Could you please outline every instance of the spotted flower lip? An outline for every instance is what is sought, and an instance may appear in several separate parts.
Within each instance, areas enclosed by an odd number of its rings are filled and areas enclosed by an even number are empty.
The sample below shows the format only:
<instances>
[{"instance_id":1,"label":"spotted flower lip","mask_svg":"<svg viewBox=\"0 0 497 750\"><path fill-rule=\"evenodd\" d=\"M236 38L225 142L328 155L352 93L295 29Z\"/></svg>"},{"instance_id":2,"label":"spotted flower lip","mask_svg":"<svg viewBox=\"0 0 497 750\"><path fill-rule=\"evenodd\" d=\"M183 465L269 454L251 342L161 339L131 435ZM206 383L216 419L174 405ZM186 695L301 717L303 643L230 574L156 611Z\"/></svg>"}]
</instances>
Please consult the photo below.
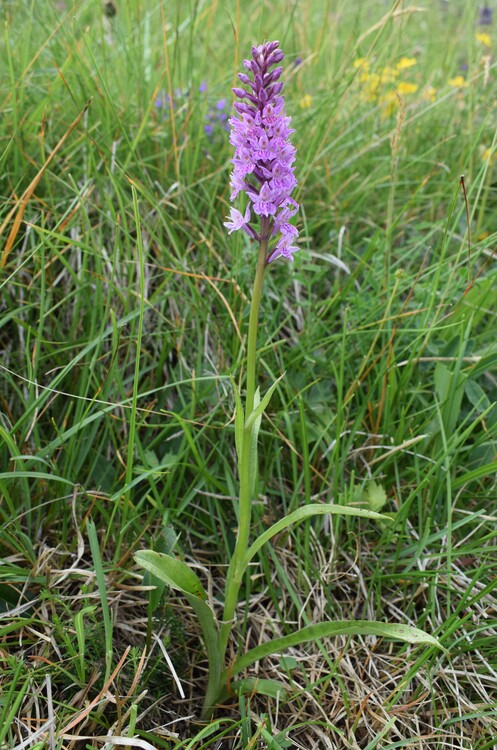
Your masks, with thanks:
<instances>
[{"instance_id":1,"label":"spotted flower lip","mask_svg":"<svg viewBox=\"0 0 497 750\"><path fill-rule=\"evenodd\" d=\"M249 200L244 216L236 209L231 208L231 220L224 223L230 233L240 229L259 241L276 237L276 243L268 252L266 260L268 264L280 256L290 260L298 248L294 243L299 231L290 221L300 208L291 195L297 184L294 169L296 151L289 138L294 131L290 126L291 118L286 115L284 98L281 94L284 84L279 79L284 69L278 65L285 57L279 47L279 42L273 41L251 48L252 57L243 61L245 72L239 73L238 78L242 85L232 88L237 100L234 104L235 113L230 119L230 142L236 150L232 159L233 168L230 179L231 202L242 192ZM260 224L259 232L251 223L259 218Z\"/></svg>"}]
</instances>

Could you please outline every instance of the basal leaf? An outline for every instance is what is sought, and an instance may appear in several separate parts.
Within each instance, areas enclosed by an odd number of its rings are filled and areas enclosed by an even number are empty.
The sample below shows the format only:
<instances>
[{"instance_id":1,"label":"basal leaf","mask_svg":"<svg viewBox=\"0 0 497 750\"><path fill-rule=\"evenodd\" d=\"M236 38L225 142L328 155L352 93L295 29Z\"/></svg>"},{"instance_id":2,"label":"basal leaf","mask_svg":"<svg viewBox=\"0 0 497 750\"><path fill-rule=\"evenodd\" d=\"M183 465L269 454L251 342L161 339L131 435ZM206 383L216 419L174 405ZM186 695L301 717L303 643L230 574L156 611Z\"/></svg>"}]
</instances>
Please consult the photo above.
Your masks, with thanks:
<instances>
[{"instance_id":1,"label":"basal leaf","mask_svg":"<svg viewBox=\"0 0 497 750\"><path fill-rule=\"evenodd\" d=\"M344 635L348 636L361 635L373 635L390 638L414 644L423 644L443 649L437 639L421 630L407 625L361 620L351 620L320 623L310 625L286 636L273 639L252 649L241 656L231 667L229 672L232 677L238 674L244 669L264 657L307 642L319 640L323 638ZM221 679L228 676L227 671L222 675Z\"/></svg>"},{"instance_id":2,"label":"basal leaf","mask_svg":"<svg viewBox=\"0 0 497 750\"><path fill-rule=\"evenodd\" d=\"M192 569L185 563L177 558L150 550L136 552L135 558L138 563L157 578L183 594L195 612L200 624L209 662L209 680L219 686L222 666L222 656L219 651L218 630L217 624L210 606L206 601L206 593L199 579Z\"/></svg>"}]
</instances>

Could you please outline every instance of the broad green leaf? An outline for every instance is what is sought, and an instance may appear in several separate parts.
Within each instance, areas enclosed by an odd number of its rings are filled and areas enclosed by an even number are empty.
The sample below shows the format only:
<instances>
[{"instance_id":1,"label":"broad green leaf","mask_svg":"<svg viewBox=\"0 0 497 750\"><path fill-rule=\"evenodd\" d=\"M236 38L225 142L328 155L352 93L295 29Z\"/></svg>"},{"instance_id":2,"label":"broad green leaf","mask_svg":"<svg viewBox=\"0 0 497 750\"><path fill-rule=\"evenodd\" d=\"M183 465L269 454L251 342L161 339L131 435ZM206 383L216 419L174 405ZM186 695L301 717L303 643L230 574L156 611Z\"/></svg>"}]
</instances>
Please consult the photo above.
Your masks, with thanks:
<instances>
[{"instance_id":1,"label":"broad green leaf","mask_svg":"<svg viewBox=\"0 0 497 750\"><path fill-rule=\"evenodd\" d=\"M144 456L149 468L155 468L159 466L159 461L157 455L154 450L150 449L146 449L144 452Z\"/></svg>"},{"instance_id":2,"label":"broad green leaf","mask_svg":"<svg viewBox=\"0 0 497 750\"><path fill-rule=\"evenodd\" d=\"M287 671L291 671L299 668L299 663L294 657L290 656L282 656L279 660L280 665L283 670Z\"/></svg>"},{"instance_id":3,"label":"broad green leaf","mask_svg":"<svg viewBox=\"0 0 497 750\"><path fill-rule=\"evenodd\" d=\"M453 373L444 362L437 362L435 367L434 378L435 389L439 400L441 404L445 403L453 386L452 382L453 378Z\"/></svg>"},{"instance_id":4,"label":"broad green leaf","mask_svg":"<svg viewBox=\"0 0 497 750\"><path fill-rule=\"evenodd\" d=\"M139 565L140 565L160 580L165 582L172 588L186 594L190 594L202 600L207 598L206 592L195 572L184 562L178 558L151 550L143 550L135 553L135 558Z\"/></svg>"},{"instance_id":5,"label":"broad green leaf","mask_svg":"<svg viewBox=\"0 0 497 750\"><path fill-rule=\"evenodd\" d=\"M259 403L254 405L254 408L252 412L248 417L245 425L246 429L250 429L251 425L256 421L258 417L262 415L270 400L272 395L278 384L282 379L286 373L283 373L273 384Z\"/></svg>"},{"instance_id":6,"label":"broad green leaf","mask_svg":"<svg viewBox=\"0 0 497 750\"><path fill-rule=\"evenodd\" d=\"M483 355L479 361L475 363L471 369L470 374L472 379L488 373L489 370L494 370L497 366L497 350L494 343L493 348L493 352L488 346L487 353ZM493 282L493 280L489 280Z\"/></svg>"},{"instance_id":7,"label":"broad green leaf","mask_svg":"<svg viewBox=\"0 0 497 750\"><path fill-rule=\"evenodd\" d=\"M387 495L382 485L374 481L369 481L366 486L358 483L348 490L344 497L343 502L352 507L364 507L365 504L371 510L379 513L387 501Z\"/></svg>"},{"instance_id":8,"label":"broad green leaf","mask_svg":"<svg viewBox=\"0 0 497 750\"><path fill-rule=\"evenodd\" d=\"M312 516L329 514L362 517L380 521L391 520L385 516L370 510L332 504L326 504L314 503L299 508L277 522L259 536L248 549L243 562L245 569L257 552L274 536L281 531L290 526Z\"/></svg>"},{"instance_id":9,"label":"broad green leaf","mask_svg":"<svg viewBox=\"0 0 497 750\"><path fill-rule=\"evenodd\" d=\"M140 483L150 478L157 479L168 473L172 465L177 462L177 457L173 454L166 454L165 459L165 463L151 469L145 469L140 465L136 465L135 468L139 472L137 476L114 493L111 499L116 501L126 492L127 492Z\"/></svg>"},{"instance_id":10,"label":"broad green leaf","mask_svg":"<svg viewBox=\"0 0 497 750\"><path fill-rule=\"evenodd\" d=\"M287 734L292 727L282 731L277 734L273 739L278 742L278 746L284 750L287 748L291 748L295 746L292 740L288 738Z\"/></svg>"},{"instance_id":11,"label":"broad green leaf","mask_svg":"<svg viewBox=\"0 0 497 750\"><path fill-rule=\"evenodd\" d=\"M253 663L267 656L310 641L317 641L323 638L336 636L373 635L390 638L414 644L423 644L443 649L440 643L432 636L417 628L405 625L363 620L328 622L309 625L289 635L274 639L250 650L237 659L229 671L229 675L234 676L238 674ZM228 678L228 669L220 676L223 681Z\"/></svg>"},{"instance_id":12,"label":"broad green leaf","mask_svg":"<svg viewBox=\"0 0 497 750\"><path fill-rule=\"evenodd\" d=\"M258 721L258 728L261 734L261 738L265 741L267 750L284 750L289 747L294 747L293 742L289 742L282 733L278 733L276 737L272 735L270 731L267 730L265 725L262 721ZM283 740L280 739L283 737Z\"/></svg>"},{"instance_id":13,"label":"broad green leaf","mask_svg":"<svg viewBox=\"0 0 497 750\"><path fill-rule=\"evenodd\" d=\"M155 551L171 556L178 540L178 536L171 524L166 524L163 528L155 544ZM166 585L167 583L153 575L150 571L146 570L144 574L144 585L155 587L149 593L149 605L153 613L159 605Z\"/></svg>"},{"instance_id":14,"label":"broad green leaf","mask_svg":"<svg viewBox=\"0 0 497 750\"><path fill-rule=\"evenodd\" d=\"M367 501L371 510L379 512L387 502L387 496L385 490L382 485L375 482L374 480L368 483L366 490Z\"/></svg>"},{"instance_id":15,"label":"broad green leaf","mask_svg":"<svg viewBox=\"0 0 497 750\"><path fill-rule=\"evenodd\" d=\"M14 609L18 606L20 597L19 596L19 591L13 586L0 583L0 613L8 612L10 609ZM26 596L23 597L24 601L35 598L32 595ZM23 612L30 611L31 607L23 610Z\"/></svg>"},{"instance_id":16,"label":"broad green leaf","mask_svg":"<svg viewBox=\"0 0 497 750\"><path fill-rule=\"evenodd\" d=\"M489 276L485 278L480 277L470 289L462 295L461 304L454 305L454 309L451 315L451 325L444 328L439 329L439 335L450 335L450 331L454 330L454 327L466 321L469 310L473 320L473 326L478 326L482 320L488 319L488 310L496 310L497 302L497 291L493 274L489 274Z\"/></svg>"},{"instance_id":17,"label":"broad green leaf","mask_svg":"<svg viewBox=\"0 0 497 750\"><path fill-rule=\"evenodd\" d=\"M159 536L157 543L157 551L171 555L177 543L179 537L175 530L173 525L164 521L164 525Z\"/></svg>"},{"instance_id":18,"label":"broad green leaf","mask_svg":"<svg viewBox=\"0 0 497 750\"><path fill-rule=\"evenodd\" d=\"M462 399L464 394L464 389L468 376L462 369L463 359L469 343L471 331L474 321L474 314L472 313L463 331L449 346L453 346L455 359L453 366L450 370L443 362L437 362L434 375L435 388L441 407L441 414L443 426L446 435L452 434L459 420Z\"/></svg>"}]
</instances>

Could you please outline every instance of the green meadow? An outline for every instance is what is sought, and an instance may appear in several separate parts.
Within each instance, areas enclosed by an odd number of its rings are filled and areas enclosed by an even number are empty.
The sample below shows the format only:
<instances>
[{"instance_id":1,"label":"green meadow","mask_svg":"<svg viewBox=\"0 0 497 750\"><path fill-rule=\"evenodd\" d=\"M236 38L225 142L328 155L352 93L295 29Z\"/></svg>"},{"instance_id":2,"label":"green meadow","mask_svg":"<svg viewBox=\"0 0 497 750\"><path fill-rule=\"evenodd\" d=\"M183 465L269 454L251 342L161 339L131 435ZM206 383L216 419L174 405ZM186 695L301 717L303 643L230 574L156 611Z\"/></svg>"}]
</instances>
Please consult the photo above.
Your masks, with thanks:
<instances>
[{"instance_id":1,"label":"green meadow","mask_svg":"<svg viewBox=\"0 0 497 750\"><path fill-rule=\"evenodd\" d=\"M0 6L1 171L0 264L0 750L77 750L130 747L145 750L444 750L496 750L497 725L497 5L469 0L5 0ZM193 570L216 619L222 625L225 583L238 529L238 390L244 396L249 316L258 245L242 232L227 233L233 148L228 133L237 77L254 44L280 41L286 111L292 117L299 237L293 264L280 257L266 270L257 331L258 383L263 394L278 380L261 421L249 535L261 542L243 576L227 645L224 691L210 714L201 716L210 668L203 633L189 599L137 563L145 548L168 555ZM399 641L382 632L324 634L317 625L355 619L421 629L440 644ZM332 503L345 511L310 516L305 507ZM236 657L253 649L260 658L237 666ZM308 626L315 637L299 643L295 633ZM272 654L269 645L279 639L288 647Z\"/></svg>"}]
</instances>

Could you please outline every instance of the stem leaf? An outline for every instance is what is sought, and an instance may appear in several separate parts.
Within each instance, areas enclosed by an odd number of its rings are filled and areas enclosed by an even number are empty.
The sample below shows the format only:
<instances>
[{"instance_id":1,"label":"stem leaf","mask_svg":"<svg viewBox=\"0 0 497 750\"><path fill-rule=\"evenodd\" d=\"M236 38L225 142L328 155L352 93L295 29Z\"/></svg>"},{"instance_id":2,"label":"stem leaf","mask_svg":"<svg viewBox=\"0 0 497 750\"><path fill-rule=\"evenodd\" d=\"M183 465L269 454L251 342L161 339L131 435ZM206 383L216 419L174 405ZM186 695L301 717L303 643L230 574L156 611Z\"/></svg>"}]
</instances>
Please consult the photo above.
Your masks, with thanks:
<instances>
[{"instance_id":1,"label":"stem leaf","mask_svg":"<svg viewBox=\"0 0 497 750\"><path fill-rule=\"evenodd\" d=\"M254 408L250 415L246 419L245 429L250 429L257 419L262 415L270 401L272 395L278 384L282 379L286 373L283 373L272 385L268 390L262 399L258 404L254 402Z\"/></svg>"},{"instance_id":2,"label":"stem leaf","mask_svg":"<svg viewBox=\"0 0 497 750\"><path fill-rule=\"evenodd\" d=\"M257 552L273 537L278 533L288 527L305 519L315 515L322 515L327 514L353 516L367 518L379 521L392 521L390 517L369 510L333 504L315 503L298 508L287 516L279 520L260 535L247 550L243 563L245 569Z\"/></svg>"},{"instance_id":3,"label":"stem leaf","mask_svg":"<svg viewBox=\"0 0 497 750\"><path fill-rule=\"evenodd\" d=\"M235 439L236 449L239 465L241 460L243 440L244 424L244 411L239 391L237 386L233 377L231 377L231 381L235 399Z\"/></svg>"},{"instance_id":4,"label":"stem leaf","mask_svg":"<svg viewBox=\"0 0 497 750\"><path fill-rule=\"evenodd\" d=\"M249 496L251 500L254 497L256 481L258 470L258 451L257 444L262 418L262 414L259 414L248 428L249 432L249 454L248 458L249 462ZM257 409L260 402L260 393L258 387L254 395L254 411L251 413L254 414Z\"/></svg>"}]
</instances>

